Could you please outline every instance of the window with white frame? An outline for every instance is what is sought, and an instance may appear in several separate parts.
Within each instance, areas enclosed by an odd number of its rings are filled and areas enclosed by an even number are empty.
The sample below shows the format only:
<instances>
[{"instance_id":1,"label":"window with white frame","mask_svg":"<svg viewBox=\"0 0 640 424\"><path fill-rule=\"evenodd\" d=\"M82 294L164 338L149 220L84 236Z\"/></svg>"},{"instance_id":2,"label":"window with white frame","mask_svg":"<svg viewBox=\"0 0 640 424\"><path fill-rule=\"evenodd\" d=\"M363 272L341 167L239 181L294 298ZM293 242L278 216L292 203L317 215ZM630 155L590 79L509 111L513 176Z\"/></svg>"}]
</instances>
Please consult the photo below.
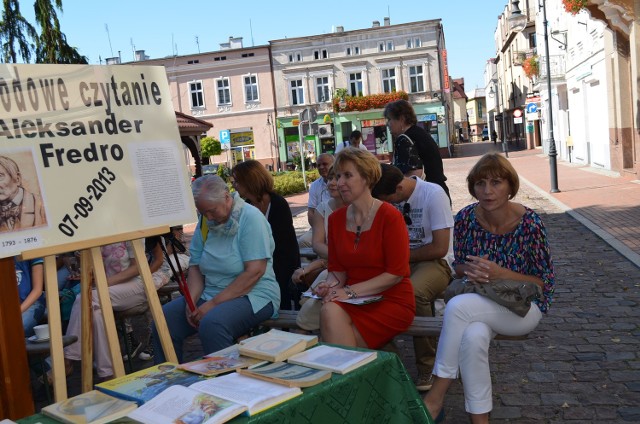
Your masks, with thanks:
<instances>
[{"instance_id":1,"label":"window with white frame","mask_svg":"<svg viewBox=\"0 0 640 424\"><path fill-rule=\"evenodd\" d=\"M396 91L396 73L394 67L389 69L384 69L381 71L382 79L382 86L383 92L388 93Z\"/></svg>"},{"instance_id":2,"label":"window with white frame","mask_svg":"<svg viewBox=\"0 0 640 424\"><path fill-rule=\"evenodd\" d=\"M191 103L191 107L192 109L196 108L200 108L204 107L204 95L203 90L202 81L193 81L189 83L189 87Z\"/></svg>"},{"instance_id":3,"label":"window with white frame","mask_svg":"<svg viewBox=\"0 0 640 424\"><path fill-rule=\"evenodd\" d=\"M421 39L419 38L415 38L414 41L414 48L420 48L421 46Z\"/></svg>"},{"instance_id":4,"label":"window with white frame","mask_svg":"<svg viewBox=\"0 0 640 424\"><path fill-rule=\"evenodd\" d=\"M360 55L360 47L358 46L348 46L346 50L346 52L347 56L358 55Z\"/></svg>"},{"instance_id":5,"label":"window with white frame","mask_svg":"<svg viewBox=\"0 0 640 424\"><path fill-rule=\"evenodd\" d=\"M393 51L394 49L394 44L392 40L388 40L386 43L386 51Z\"/></svg>"},{"instance_id":6,"label":"window with white frame","mask_svg":"<svg viewBox=\"0 0 640 424\"><path fill-rule=\"evenodd\" d=\"M413 48L413 40L411 39L407 39L406 41L406 45L407 49L409 49Z\"/></svg>"},{"instance_id":7,"label":"window with white frame","mask_svg":"<svg viewBox=\"0 0 640 424\"><path fill-rule=\"evenodd\" d=\"M301 52L296 52L295 55L296 62L299 62L303 61L303 57Z\"/></svg>"},{"instance_id":8,"label":"window with white frame","mask_svg":"<svg viewBox=\"0 0 640 424\"><path fill-rule=\"evenodd\" d=\"M352 51L353 51L351 46L347 46L346 50L346 54L347 56L351 56L353 54Z\"/></svg>"},{"instance_id":9,"label":"window with white frame","mask_svg":"<svg viewBox=\"0 0 640 424\"><path fill-rule=\"evenodd\" d=\"M386 46L385 42L379 42L378 48L379 52L384 52L386 48Z\"/></svg>"},{"instance_id":10,"label":"window with white frame","mask_svg":"<svg viewBox=\"0 0 640 424\"><path fill-rule=\"evenodd\" d=\"M354 46L354 55L360 55L361 51L360 52L360 47L358 46Z\"/></svg>"},{"instance_id":11,"label":"window with white frame","mask_svg":"<svg viewBox=\"0 0 640 424\"><path fill-rule=\"evenodd\" d=\"M231 105L230 87L230 83L229 78L222 78L216 80L216 84L217 96L218 105Z\"/></svg>"},{"instance_id":12,"label":"window with white frame","mask_svg":"<svg viewBox=\"0 0 640 424\"><path fill-rule=\"evenodd\" d=\"M314 50L313 52L313 56L314 60L319 60L320 58L320 51L318 50Z\"/></svg>"},{"instance_id":13,"label":"window with white frame","mask_svg":"<svg viewBox=\"0 0 640 424\"><path fill-rule=\"evenodd\" d=\"M327 49L323 49L321 52L323 60L324 59L328 59L329 56L328 51Z\"/></svg>"},{"instance_id":14,"label":"window with white frame","mask_svg":"<svg viewBox=\"0 0 640 424\"><path fill-rule=\"evenodd\" d=\"M243 78L244 82L245 102L255 102L259 100L258 90L257 75L247 75Z\"/></svg>"},{"instance_id":15,"label":"window with white frame","mask_svg":"<svg viewBox=\"0 0 640 424\"><path fill-rule=\"evenodd\" d=\"M409 79L410 91L411 93L424 92L424 80L423 65L416 65L414 66L409 66L408 70L409 74Z\"/></svg>"},{"instance_id":16,"label":"window with white frame","mask_svg":"<svg viewBox=\"0 0 640 424\"><path fill-rule=\"evenodd\" d=\"M362 72L349 73L349 91L351 96L357 96L363 94L363 89Z\"/></svg>"},{"instance_id":17,"label":"window with white frame","mask_svg":"<svg viewBox=\"0 0 640 424\"><path fill-rule=\"evenodd\" d=\"M300 105L304 104L304 96L303 81L300 79L296 80L290 80L291 105Z\"/></svg>"},{"instance_id":18,"label":"window with white frame","mask_svg":"<svg viewBox=\"0 0 640 424\"><path fill-rule=\"evenodd\" d=\"M316 77L316 99L318 103L326 102L330 101L330 94L329 79L328 75L323 77Z\"/></svg>"},{"instance_id":19,"label":"window with white frame","mask_svg":"<svg viewBox=\"0 0 640 424\"><path fill-rule=\"evenodd\" d=\"M288 55L288 60L290 63L294 62L294 56L292 53Z\"/></svg>"}]
</instances>

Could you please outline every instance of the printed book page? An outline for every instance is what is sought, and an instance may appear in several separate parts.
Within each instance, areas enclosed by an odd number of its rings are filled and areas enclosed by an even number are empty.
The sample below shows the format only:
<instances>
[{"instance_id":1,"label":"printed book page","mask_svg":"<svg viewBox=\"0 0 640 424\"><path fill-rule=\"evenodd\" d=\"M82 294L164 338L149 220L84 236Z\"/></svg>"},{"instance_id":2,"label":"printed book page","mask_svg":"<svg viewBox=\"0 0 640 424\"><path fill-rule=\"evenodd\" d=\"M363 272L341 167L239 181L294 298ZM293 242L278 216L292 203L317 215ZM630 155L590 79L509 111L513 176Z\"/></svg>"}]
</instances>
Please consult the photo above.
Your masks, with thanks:
<instances>
[{"instance_id":1,"label":"printed book page","mask_svg":"<svg viewBox=\"0 0 640 424\"><path fill-rule=\"evenodd\" d=\"M207 376L212 376L228 372L235 371L242 368L247 368L265 362L259 359L243 356L239 356L236 358L232 358L224 356L208 356L206 358L182 364L179 367L180 369L191 372Z\"/></svg>"},{"instance_id":2,"label":"printed book page","mask_svg":"<svg viewBox=\"0 0 640 424\"><path fill-rule=\"evenodd\" d=\"M356 351L329 346L321 345L292 356L288 360L289 363L298 364L313 368L328 370L342 374L346 373L376 359L378 354L374 351L368 352Z\"/></svg>"},{"instance_id":3,"label":"printed book page","mask_svg":"<svg viewBox=\"0 0 640 424\"><path fill-rule=\"evenodd\" d=\"M340 302L345 303L356 305L361 305L378 302L378 301L382 300L383 296L379 295L373 295L369 296L362 296L355 298L349 299L339 300Z\"/></svg>"},{"instance_id":4,"label":"printed book page","mask_svg":"<svg viewBox=\"0 0 640 424\"><path fill-rule=\"evenodd\" d=\"M42 408L42 413L49 416L66 423L83 424L99 424L108 422L123 416L134 410L137 406L134 402L122 400L100 392L96 390L93 390Z\"/></svg>"},{"instance_id":5,"label":"printed book page","mask_svg":"<svg viewBox=\"0 0 640 424\"><path fill-rule=\"evenodd\" d=\"M306 348L316 345L318 342L318 336L314 335L303 334L284 331L277 329L272 329L266 333L251 337L244 340L240 342L240 345L245 345L254 341L266 338L282 338L294 340L304 340L306 344Z\"/></svg>"},{"instance_id":6,"label":"printed book page","mask_svg":"<svg viewBox=\"0 0 640 424\"><path fill-rule=\"evenodd\" d=\"M288 387L278 384L260 380L235 373L233 373L198 382L190 386L191 388L229 400L247 406L249 415L252 415L283 402L294 397L301 395L302 391L297 387Z\"/></svg>"},{"instance_id":7,"label":"printed book page","mask_svg":"<svg viewBox=\"0 0 640 424\"><path fill-rule=\"evenodd\" d=\"M145 424L172 424L176 423L189 424L195 423L206 424L223 423L247 410L246 406L235 403L207 393L181 386L172 386L141 407L129 414L130 418Z\"/></svg>"}]
</instances>

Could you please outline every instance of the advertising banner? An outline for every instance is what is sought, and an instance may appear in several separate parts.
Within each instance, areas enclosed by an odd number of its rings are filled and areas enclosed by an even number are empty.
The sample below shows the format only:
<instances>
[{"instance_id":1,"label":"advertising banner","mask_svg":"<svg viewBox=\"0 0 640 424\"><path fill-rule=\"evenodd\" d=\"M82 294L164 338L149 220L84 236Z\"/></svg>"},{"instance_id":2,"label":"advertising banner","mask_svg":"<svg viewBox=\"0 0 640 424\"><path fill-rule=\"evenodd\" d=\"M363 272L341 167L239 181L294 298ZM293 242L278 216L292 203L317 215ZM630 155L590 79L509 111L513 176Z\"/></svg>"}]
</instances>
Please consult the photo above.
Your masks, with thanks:
<instances>
[{"instance_id":1,"label":"advertising banner","mask_svg":"<svg viewBox=\"0 0 640 424\"><path fill-rule=\"evenodd\" d=\"M196 215L189 184L190 180L184 160L175 114L164 68L135 66L39 65L0 64L0 257L12 256L34 248L51 247L167 225L177 225L196 221Z\"/></svg>"}]
</instances>

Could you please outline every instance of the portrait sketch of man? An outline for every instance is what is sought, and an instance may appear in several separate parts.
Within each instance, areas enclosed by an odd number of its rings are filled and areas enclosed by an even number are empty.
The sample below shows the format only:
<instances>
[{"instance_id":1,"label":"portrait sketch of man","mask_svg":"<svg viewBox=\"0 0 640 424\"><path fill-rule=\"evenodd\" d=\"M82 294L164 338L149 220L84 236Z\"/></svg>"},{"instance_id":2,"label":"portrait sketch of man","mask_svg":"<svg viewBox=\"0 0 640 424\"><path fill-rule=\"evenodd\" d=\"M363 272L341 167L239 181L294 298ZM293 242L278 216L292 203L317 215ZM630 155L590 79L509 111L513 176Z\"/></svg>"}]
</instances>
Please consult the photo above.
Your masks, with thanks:
<instances>
[{"instance_id":1,"label":"portrait sketch of man","mask_svg":"<svg viewBox=\"0 0 640 424\"><path fill-rule=\"evenodd\" d=\"M40 188L33 158L30 151L10 155L0 154L0 233L11 232L31 228L45 226L47 222L44 204L40 192Z\"/></svg>"}]
</instances>

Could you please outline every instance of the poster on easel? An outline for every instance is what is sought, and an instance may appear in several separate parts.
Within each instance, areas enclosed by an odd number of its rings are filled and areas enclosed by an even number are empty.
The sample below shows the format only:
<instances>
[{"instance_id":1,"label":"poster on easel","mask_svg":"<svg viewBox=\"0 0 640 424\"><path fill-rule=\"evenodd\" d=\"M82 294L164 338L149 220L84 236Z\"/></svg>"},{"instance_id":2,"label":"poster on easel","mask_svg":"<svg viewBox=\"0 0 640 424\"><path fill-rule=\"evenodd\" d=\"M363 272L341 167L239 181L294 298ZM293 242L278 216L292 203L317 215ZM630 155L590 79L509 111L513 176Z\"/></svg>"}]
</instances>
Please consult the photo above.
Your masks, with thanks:
<instances>
[{"instance_id":1,"label":"poster on easel","mask_svg":"<svg viewBox=\"0 0 640 424\"><path fill-rule=\"evenodd\" d=\"M155 66L28 65L0 64L0 258L17 255L25 251L68 244L167 225L171 226L197 221L190 188L190 178L183 156L176 118L164 68Z\"/></svg>"}]
</instances>

